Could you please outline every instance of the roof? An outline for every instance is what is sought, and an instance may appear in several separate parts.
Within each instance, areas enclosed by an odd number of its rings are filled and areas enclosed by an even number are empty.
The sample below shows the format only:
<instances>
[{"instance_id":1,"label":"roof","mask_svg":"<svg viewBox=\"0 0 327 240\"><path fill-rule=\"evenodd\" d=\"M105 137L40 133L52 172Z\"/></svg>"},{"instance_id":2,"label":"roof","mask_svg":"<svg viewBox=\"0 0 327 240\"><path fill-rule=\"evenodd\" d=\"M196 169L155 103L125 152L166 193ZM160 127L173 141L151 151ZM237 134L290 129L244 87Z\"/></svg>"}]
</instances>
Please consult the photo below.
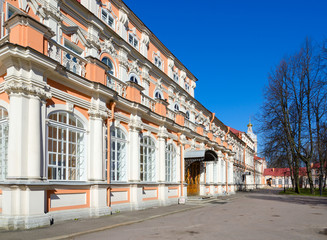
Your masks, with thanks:
<instances>
[{"instance_id":1,"label":"roof","mask_svg":"<svg viewBox=\"0 0 327 240\"><path fill-rule=\"evenodd\" d=\"M230 126L230 131L237 135L237 134L242 133L243 133L243 132L235 129L231 127Z\"/></svg>"},{"instance_id":2,"label":"roof","mask_svg":"<svg viewBox=\"0 0 327 240\"><path fill-rule=\"evenodd\" d=\"M268 168L264 169L264 176L273 176L278 177L276 176L283 177L284 175L285 172L285 176L290 176L290 169L288 168ZM306 169L305 167L301 167L300 169L299 167L299 175L302 176L306 176Z\"/></svg>"},{"instance_id":3,"label":"roof","mask_svg":"<svg viewBox=\"0 0 327 240\"><path fill-rule=\"evenodd\" d=\"M257 156L254 156L254 160L263 160L265 159Z\"/></svg>"}]
</instances>

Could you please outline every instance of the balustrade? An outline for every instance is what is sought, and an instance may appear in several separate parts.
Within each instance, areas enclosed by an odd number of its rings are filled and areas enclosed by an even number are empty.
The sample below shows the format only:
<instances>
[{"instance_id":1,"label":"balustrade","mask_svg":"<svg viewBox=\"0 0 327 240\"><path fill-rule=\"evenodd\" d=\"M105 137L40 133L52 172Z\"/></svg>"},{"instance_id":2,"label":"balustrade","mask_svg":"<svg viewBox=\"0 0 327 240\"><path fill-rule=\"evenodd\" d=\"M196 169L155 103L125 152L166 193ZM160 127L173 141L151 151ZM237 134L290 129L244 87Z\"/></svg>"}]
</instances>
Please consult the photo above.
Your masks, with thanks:
<instances>
[{"instance_id":1,"label":"balustrade","mask_svg":"<svg viewBox=\"0 0 327 240\"><path fill-rule=\"evenodd\" d=\"M141 97L141 104L142 104L151 109L151 111L153 111L154 113L155 109L155 104L156 104L155 100L154 100L148 96L147 96L144 94L142 94Z\"/></svg>"},{"instance_id":2,"label":"balustrade","mask_svg":"<svg viewBox=\"0 0 327 240\"><path fill-rule=\"evenodd\" d=\"M83 58L77 54L65 47L55 42L56 41L49 40L48 49L48 56L58 62L70 71L75 73L83 77L85 77L85 68L87 61Z\"/></svg>"}]
</instances>

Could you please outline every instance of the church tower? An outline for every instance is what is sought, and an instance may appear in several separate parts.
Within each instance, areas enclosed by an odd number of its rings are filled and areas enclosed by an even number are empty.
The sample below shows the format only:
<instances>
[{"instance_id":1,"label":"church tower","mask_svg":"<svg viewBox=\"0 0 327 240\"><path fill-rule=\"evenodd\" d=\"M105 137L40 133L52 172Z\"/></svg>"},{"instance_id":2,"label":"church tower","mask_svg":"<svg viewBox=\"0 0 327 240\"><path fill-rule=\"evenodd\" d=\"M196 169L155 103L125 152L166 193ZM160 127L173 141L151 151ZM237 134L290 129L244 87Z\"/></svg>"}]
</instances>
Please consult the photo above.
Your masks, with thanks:
<instances>
[{"instance_id":1,"label":"church tower","mask_svg":"<svg viewBox=\"0 0 327 240\"><path fill-rule=\"evenodd\" d=\"M247 135L253 140L255 144L254 143L255 147L255 153L257 153L257 135L253 133L252 126L253 126L251 122L251 120L249 120L249 124L246 126L248 127L247 131Z\"/></svg>"}]
</instances>

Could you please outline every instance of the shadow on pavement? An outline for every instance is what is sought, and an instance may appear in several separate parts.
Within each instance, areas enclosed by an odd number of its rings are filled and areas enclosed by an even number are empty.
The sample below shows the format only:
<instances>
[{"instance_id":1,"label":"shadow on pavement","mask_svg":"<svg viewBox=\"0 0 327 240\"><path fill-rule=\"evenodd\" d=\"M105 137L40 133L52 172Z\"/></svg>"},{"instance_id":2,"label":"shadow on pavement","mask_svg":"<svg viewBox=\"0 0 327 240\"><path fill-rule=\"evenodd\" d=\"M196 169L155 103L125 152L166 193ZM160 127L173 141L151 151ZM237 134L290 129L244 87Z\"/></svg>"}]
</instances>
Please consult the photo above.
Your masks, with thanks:
<instances>
[{"instance_id":1,"label":"shadow on pavement","mask_svg":"<svg viewBox=\"0 0 327 240\"><path fill-rule=\"evenodd\" d=\"M275 189L271 190L261 190L250 193L246 196L249 198L265 200L272 201L288 202L291 203L307 205L327 205L327 198L325 197L318 197L304 196L284 195L278 195L278 193L282 190L278 189L279 190Z\"/></svg>"}]
</instances>

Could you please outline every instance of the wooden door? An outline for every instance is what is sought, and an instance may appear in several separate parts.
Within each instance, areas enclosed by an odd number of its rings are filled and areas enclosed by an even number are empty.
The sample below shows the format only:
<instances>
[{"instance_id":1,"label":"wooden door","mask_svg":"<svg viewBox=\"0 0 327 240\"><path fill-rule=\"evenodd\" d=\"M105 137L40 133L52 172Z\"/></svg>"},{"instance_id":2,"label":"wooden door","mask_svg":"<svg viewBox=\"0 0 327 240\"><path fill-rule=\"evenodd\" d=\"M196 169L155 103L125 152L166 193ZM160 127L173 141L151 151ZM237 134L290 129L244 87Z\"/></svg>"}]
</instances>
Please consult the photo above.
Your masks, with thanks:
<instances>
[{"instance_id":1,"label":"wooden door","mask_svg":"<svg viewBox=\"0 0 327 240\"><path fill-rule=\"evenodd\" d=\"M200 162L194 162L187 168L186 177L186 181L188 185L187 188L187 193L189 196L192 195L199 195L200 189Z\"/></svg>"}]
</instances>

